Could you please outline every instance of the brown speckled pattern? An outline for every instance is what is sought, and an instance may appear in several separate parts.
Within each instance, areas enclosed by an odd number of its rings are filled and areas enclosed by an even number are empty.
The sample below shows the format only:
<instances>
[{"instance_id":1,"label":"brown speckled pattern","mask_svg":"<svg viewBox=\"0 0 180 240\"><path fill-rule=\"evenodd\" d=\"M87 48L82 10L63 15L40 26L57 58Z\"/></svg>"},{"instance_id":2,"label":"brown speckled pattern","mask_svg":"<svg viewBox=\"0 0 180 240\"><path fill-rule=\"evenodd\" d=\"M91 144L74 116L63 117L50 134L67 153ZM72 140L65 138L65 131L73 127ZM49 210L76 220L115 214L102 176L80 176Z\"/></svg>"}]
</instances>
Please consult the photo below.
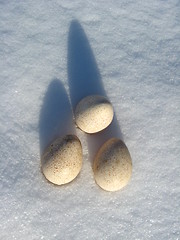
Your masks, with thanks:
<instances>
[{"instance_id":1,"label":"brown speckled pattern","mask_svg":"<svg viewBox=\"0 0 180 240\"><path fill-rule=\"evenodd\" d=\"M65 184L73 180L79 173L81 169L82 165L82 148L81 144L79 140L76 136L72 135L68 135L63 138L59 138L54 141L45 151L42 157L42 170L46 178L51 182L55 184L60 185Z\"/></svg>"},{"instance_id":2,"label":"brown speckled pattern","mask_svg":"<svg viewBox=\"0 0 180 240\"><path fill-rule=\"evenodd\" d=\"M112 122L113 116L113 109L111 103L103 96L94 95L83 98L76 107L75 112L75 117L77 126L82 130L87 133L95 133L100 131L104 129Z\"/></svg>"},{"instance_id":3,"label":"brown speckled pattern","mask_svg":"<svg viewBox=\"0 0 180 240\"><path fill-rule=\"evenodd\" d=\"M104 145L100 148L95 157L93 165L93 169L96 182L101 188L107 191L116 191L122 188L127 185L127 184L130 179L132 172L132 163L130 154L126 146L120 139L113 138L102 144Z\"/></svg>"}]
</instances>

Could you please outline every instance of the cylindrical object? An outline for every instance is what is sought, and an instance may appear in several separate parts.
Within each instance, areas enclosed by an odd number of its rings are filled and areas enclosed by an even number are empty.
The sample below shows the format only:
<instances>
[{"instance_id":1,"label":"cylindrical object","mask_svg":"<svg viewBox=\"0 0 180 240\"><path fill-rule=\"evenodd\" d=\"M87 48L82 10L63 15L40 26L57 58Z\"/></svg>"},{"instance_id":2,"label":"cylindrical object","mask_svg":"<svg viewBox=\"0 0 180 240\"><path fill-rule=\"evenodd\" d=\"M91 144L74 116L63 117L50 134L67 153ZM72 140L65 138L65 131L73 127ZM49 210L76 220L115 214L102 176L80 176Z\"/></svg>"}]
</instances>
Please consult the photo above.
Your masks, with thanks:
<instances>
[{"instance_id":1,"label":"cylindrical object","mask_svg":"<svg viewBox=\"0 0 180 240\"><path fill-rule=\"evenodd\" d=\"M59 138L54 141L45 151L42 157L42 171L46 178L51 182L55 184L60 185L68 183L72 181L79 173L81 169L82 165L82 147L79 139L74 135L67 135L63 138Z\"/></svg>"},{"instance_id":2,"label":"cylindrical object","mask_svg":"<svg viewBox=\"0 0 180 240\"><path fill-rule=\"evenodd\" d=\"M113 116L113 108L111 104L107 98L103 96L96 95L92 95L84 98L77 104L75 111L75 120L78 127L82 130L87 133L95 133L100 131L104 129L112 122Z\"/></svg>"},{"instance_id":3,"label":"cylindrical object","mask_svg":"<svg viewBox=\"0 0 180 240\"><path fill-rule=\"evenodd\" d=\"M103 189L107 191L116 191L126 186L130 179L132 172L132 162L130 154L127 147L126 146L120 139L113 138L104 143L97 153L94 160L93 164L93 168L95 180L98 185Z\"/></svg>"}]
</instances>

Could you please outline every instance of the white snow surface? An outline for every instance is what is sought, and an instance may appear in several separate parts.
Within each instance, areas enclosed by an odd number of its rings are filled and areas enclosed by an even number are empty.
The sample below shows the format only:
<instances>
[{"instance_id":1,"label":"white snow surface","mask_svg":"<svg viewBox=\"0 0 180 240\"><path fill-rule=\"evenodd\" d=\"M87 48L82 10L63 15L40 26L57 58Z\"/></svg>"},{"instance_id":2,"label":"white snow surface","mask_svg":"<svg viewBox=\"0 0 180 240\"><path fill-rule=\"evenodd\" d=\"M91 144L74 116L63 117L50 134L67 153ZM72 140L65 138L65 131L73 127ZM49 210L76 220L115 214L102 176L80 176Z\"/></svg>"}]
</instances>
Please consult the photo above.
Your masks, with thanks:
<instances>
[{"instance_id":1,"label":"white snow surface","mask_svg":"<svg viewBox=\"0 0 180 240\"><path fill-rule=\"evenodd\" d=\"M155 0L149 1L121 0L102 1L88 0L58 0L0 0L0 50L1 54L0 81L0 240L35 240L43 239L52 240L57 239L68 240L95 239L130 240L134 239L175 240L180 239L180 94L180 2L176 0ZM83 148L83 167L78 177L68 185L56 186L48 182L41 172L41 154L45 148L55 137L75 133L80 138ZM93 158L100 145L111 137L120 137L126 144L131 154L133 165L133 172L131 180L125 188L116 192L105 192L94 182L92 167ZM116 116L111 126L99 134L87 135L74 127L72 109L81 98L90 94L102 94L107 96L113 105Z\"/></svg>"}]
</instances>

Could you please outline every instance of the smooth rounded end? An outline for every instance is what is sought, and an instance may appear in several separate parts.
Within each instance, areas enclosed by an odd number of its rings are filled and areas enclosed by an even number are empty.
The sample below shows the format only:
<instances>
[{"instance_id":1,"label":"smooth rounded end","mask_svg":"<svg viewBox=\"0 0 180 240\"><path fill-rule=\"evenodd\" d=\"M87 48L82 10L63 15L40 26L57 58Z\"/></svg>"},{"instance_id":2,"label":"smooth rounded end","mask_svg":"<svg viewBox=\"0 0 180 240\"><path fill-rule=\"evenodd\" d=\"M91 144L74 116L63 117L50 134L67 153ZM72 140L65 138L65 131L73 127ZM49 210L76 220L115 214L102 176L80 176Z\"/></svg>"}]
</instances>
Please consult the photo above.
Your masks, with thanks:
<instances>
[{"instance_id":1,"label":"smooth rounded end","mask_svg":"<svg viewBox=\"0 0 180 240\"><path fill-rule=\"evenodd\" d=\"M87 133L95 133L101 131L109 126L113 119L113 108L111 104L108 100L108 99L103 96L96 95L92 95L84 98L80 101L76 107L75 112L75 120L78 127L83 131Z\"/></svg>"},{"instance_id":2,"label":"smooth rounded end","mask_svg":"<svg viewBox=\"0 0 180 240\"><path fill-rule=\"evenodd\" d=\"M120 139L113 138L104 143L97 153L94 160L93 164L93 168L94 176L96 183L103 189L107 191L117 191L121 189L127 185L131 177L132 173L132 162L130 154L127 147L126 146Z\"/></svg>"},{"instance_id":3,"label":"smooth rounded end","mask_svg":"<svg viewBox=\"0 0 180 240\"><path fill-rule=\"evenodd\" d=\"M47 180L55 184L60 185L65 184L70 182L75 178L76 178L80 171L82 167L82 147L79 139L74 135L66 135L65 137L56 139L56 140L52 142L50 146L46 149L42 157L42 171Z\"/></svg>"}]
</instances>

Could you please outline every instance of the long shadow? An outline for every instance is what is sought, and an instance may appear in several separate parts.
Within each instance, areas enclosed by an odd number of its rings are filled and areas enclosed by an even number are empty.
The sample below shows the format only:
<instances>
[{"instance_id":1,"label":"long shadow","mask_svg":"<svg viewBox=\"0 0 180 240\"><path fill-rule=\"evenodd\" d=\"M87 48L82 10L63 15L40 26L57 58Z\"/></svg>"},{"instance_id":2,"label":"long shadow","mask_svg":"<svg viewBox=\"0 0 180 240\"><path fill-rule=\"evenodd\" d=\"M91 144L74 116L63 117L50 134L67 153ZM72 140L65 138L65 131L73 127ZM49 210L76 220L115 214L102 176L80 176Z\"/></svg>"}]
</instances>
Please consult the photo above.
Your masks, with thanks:
<instances>
[{"instance_id":1,"label":"long shadow","mask_svg":"<svg viewBox=\"0 0 180 240\"><path fill-rule=\"evenodd\" d=\"M105 95L105 93L98 68L92 51L86 35L78 21L75 20L71 22L69 31L68 42L68 73L70 93L72 105L74 109L78 102L85 96L94 94Z\"/></svg>"},{"instance_id":2,"label":"long shadow","mask_svg":"<svg viewBox=\"0 0 180 240\"><path fill-rule=\"evenodd\" d=\"M76 105L80 100L86 96L95 94L102 95L107 97L104 88L99 70L92 50L87 37L81 25L77 20L73 20L70 25L69 33L68 38L68 77L70 92L71 102L74 110ZM117 121L116 115L114 115L113 121L109 127L102 131L96 134L86 134L88 146L89 156L91 162L95 154L99 148L104 142L112 137L122 138L122 134L119 125Z\"/></svg>"},{"instance_id":3,"label":"long shadow","mask_svg":"<svg viewBox=\"0 0 180 240\"><path fill-rule=\"evenodd\" d=\"M39 127L40 149L41 156L45 149L55 138L64 136L66 134L72 134L74 133L73 118L71 106L65 89L63 85L58 79L53 79L55 80L52 80L48 87L47 91L44 97L43 104L40 112L39 121Z\"/></svg>"}]
</instances>

